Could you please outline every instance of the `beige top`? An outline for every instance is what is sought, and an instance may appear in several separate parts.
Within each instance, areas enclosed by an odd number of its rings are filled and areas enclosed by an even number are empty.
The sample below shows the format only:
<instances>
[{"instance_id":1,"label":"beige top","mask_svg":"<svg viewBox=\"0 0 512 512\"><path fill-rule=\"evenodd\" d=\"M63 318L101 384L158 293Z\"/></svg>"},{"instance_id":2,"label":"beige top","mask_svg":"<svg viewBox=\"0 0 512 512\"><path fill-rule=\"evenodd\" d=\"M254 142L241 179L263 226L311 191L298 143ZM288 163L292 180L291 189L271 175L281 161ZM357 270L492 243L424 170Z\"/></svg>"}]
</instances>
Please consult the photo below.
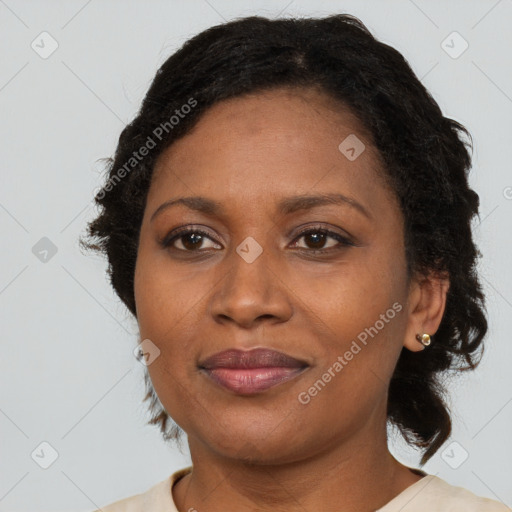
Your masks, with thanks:
<instances>
[{"instance_id":1,"label":"beige top","mask_svg":"<svg viewBox=\"0 0 512 512\"><path fill-rule=\"evenodd\" d=\"M512 509L500 502L477 496L464 488L450 485L442 479L434 475L426 475L403 491L384 506L374 512L512 512ZM172 494L172 486L183 476L191 472L192 465L177 471L145 492L140 494L117 501L93 512L179 512L174 502Z\"/></svg>"}]
</instances>

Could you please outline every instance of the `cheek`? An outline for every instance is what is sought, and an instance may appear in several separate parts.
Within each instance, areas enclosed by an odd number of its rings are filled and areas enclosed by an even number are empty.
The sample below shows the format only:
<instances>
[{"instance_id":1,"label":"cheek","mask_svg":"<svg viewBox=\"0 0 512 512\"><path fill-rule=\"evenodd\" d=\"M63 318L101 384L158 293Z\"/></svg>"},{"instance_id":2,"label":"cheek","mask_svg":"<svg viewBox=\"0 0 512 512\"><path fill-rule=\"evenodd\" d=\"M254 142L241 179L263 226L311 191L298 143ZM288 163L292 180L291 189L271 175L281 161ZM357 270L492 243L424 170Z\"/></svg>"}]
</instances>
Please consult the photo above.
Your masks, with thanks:
<instances>
[{"instance_id":1,"label":"cheek","mask_svg":"<svg viewBox=\"0 0 512 512\"><path fill-rule=\"evenodd\" d=\"M390 378L403 343L403 336L406 324L406 284L405 263L400 259L400 255L383 254L379 257L374 258L374 253L368 250L368 259L362 257L353 265L341 268L323 280L323 287L316 281L308 281L304 289L303 297L308 305L328 328L327 365L332 365L338 356L347 354L347 371L343 372L357 385L365 383L358 380L368 378L368 372L378 376L384 383Z\"/></svg>"},{"instance_id":2,"label":"cheek","mask_svg":"<svg viewBox=\"0 0 512 512\"><path fill-rule=\"evenodd\" d=\"M190 379L194 369L195 355L190 324L197 321L198 310L194 308L199 296L197 288L187 285L187 281L179 279L179 274L166 271L158 262L144 258L142 251L135 271L135 294L137 309L137 320L141 340L149 339L160 350L159 355L147 368L154 388L169 414L181 418L181 411L183 399L189 403L187 387L182 384Z\"/></svg>"},{"instance_id":3,"label":"cheek","mask_svg":"<svg viewBox=\"0 0 512 512\"><path fill-rule=\"evenodd\" d=\"M361 257L359 261L347 266L341 266L321 276L316 275L314 279L307 279L302 281L301 287L303 299L315 310L319 317L329 325L336 326L335 333L356 334L353 328L363 329L371 325L397 301L403 300L403 280L401 276L403 270L399 264L388 263L383 259L373 262L368 261Z\"/></svg>"},{"instance_id":4,"label":"cheek","mask_svg":"<svg viewBox=\"0 0 512 512\"><path fill-rule=\"evenodd\" d=\"M206 331L201 327L205 322L205 302L212 284L195 272L185 269L178 269L175 264L171 270L168 260L154 256L148 257L141 251L135 274L135 293L138 315L137 319L141 340L148 339L157 346L160 352L158 358L147 367L157 394L164 400L169 413L176 412L175 408L180 406L180 397L188 394L187 387L183 384L196 378L196 364L198 356L198 341Z\"/></svg>"},{"instance_id":5,"label":"cheek","mask_svg":"<svg viewBox=\"0 0 512 512\"><path fill-rule=\"evenodd\" d=\"M141 336L148 338L165 338L166 333L170 334L174 331L185 321L186 317L193 309L195 304L200 296L200 292L196 285L190 286L190 276L177 269L170 270L168 261L164 257L155 257L141 246L137 260L134 279L134 289L137 312L137 319Z\"/></svg>"}]
</instances>

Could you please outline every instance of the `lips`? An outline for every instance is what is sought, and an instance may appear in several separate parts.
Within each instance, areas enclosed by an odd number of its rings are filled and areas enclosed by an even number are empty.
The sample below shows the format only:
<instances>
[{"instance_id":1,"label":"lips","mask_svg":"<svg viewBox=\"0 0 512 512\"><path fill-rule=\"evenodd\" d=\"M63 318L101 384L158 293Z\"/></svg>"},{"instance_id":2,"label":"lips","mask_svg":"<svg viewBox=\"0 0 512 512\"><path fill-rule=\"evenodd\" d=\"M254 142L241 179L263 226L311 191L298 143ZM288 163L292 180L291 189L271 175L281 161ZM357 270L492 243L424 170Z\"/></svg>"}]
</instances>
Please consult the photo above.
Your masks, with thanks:
<instances>
[{"instance_id":1,"label":"lips","mask_svg":"<svg viewBox=\"0 0 512 512\"><path fill-rule=\"evenodd\" d=\"M249 395L259 393L290 380L302 373L309 366L306 362L294 358L284 353L268 349L259 348L248 351L244 351L233 349L224 351L213 355L200 363L199 368L215 383L235 393Z\"/></svg>"}]
</instances>

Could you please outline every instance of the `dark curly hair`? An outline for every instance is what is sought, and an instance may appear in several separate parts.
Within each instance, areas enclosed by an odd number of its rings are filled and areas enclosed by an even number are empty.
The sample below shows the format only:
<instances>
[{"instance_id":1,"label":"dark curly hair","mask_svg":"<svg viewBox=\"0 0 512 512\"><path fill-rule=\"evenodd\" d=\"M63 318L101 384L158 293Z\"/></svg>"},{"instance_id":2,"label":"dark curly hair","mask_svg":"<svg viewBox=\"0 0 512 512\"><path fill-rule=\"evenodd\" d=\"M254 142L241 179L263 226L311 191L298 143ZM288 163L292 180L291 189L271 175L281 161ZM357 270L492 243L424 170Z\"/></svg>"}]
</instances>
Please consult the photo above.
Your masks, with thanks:
<instances>
[{"instance_id":1,"label":"dark curly hair","mask_svg":"<svg viewBox=\"0 0 512 512\"><path fill-rule=\"evenodd\" d=\"M424 450L421 466L438 450L451 434L451 421L443 378L449 370L472 370L479 364L483 351L482 341L487 331L485 300L476 271L477 259L481 256L472 239L471 219L478 214L479 196L468 186L472 141L467 129L455 121L444 117L437 103L415 75L408 63L398 51L376 39L359 19L347 14L321 18L267 19L258 15L239 19L207 29L189 40L159 68L134 120L122 130L114 158L108 159L106 183L94 197L100 213L87 227L87 237L80 239L81 246L104 253L108 259L111 286L135 317L134 276L140 228L155 161L164 149L191 130L207 109L220 100L280 87L315 88L354 114L368 133L382 160L387 179L400 203L404 218L405 246L409 275L448 275L450 283L444 315L432 345L426 351L412 352L403 348L390 383L387 410L388 420L398 428L407 443ZM179 429L163 408L146 373L147 399L153 416L150 423L159 425L165 439L179 438Z\"/></svg>"}]
</instances>

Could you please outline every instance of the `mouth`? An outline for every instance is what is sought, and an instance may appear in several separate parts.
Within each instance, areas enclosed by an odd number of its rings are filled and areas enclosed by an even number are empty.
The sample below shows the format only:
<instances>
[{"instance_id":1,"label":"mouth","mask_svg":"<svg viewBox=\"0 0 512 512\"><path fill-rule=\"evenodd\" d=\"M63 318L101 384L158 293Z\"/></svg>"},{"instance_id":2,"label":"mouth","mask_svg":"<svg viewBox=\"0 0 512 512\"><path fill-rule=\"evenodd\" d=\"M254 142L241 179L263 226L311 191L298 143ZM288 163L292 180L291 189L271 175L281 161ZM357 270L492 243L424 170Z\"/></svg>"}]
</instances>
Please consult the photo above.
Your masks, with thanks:
<instances>
[{"instance_id":1,"label":"mouth","mask_svg":"<svg viewBox=\"0 0 512 512\"><path fill-rule=\"evenodd\" d=\"M244 351L233 349L224 351L213 355L199 364L200 370L215 383L237 394L246 395L254 395L289 381L305 371L310 366L305 362L294 358L286 354L268 349L259 348L248 351Z\"/></svg>"}]
</instances>

